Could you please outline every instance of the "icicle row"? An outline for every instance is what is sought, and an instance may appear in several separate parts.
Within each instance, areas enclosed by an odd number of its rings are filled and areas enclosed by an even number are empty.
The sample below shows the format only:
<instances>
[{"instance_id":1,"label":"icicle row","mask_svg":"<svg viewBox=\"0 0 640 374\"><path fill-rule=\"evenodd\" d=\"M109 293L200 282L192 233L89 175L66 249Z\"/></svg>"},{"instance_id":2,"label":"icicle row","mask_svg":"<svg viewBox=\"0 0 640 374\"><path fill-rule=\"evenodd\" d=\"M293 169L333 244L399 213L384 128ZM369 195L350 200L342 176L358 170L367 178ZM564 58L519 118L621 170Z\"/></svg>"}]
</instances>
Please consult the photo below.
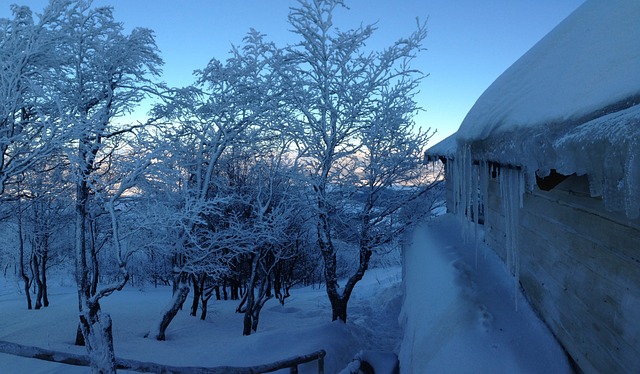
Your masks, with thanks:
<instances>
[{"instance_id":1,"label":"icicle row","mask_svg":"<svg viewBox=\"0 0 640 374\"><path fill-rule=\"evenodd\" d=\"M494 165L482 160L478 165L474 165L469 145L461 145L458 149L455 160L451 160L450 166L453 182L454 213L463 226L463 236L467 241L471 239L471 232L470 225L474 224L475 258L477 267L479 238L478 231L480 212L480 206L483 205L484 222L486 226L489 221L488 207L489 203L489 189L490 173L498 171L499 177L500 195L505 218L505 242L507 267L514 277L514 300L516 311L518 307L518 301L520 270L520 264L518 243L519 239L519 211L523 206L523 200L525 189L525 174L522 170L510 167L499 169Z\"/></svg>"},{"instance_id":2,"label":"icicle row","mask_svg":"<svg viewBox=\"0 0 640 374\"><path fill-rule=\"evenodd\" d=\"M525 189L524 177L524 173L520 170L512 168L505 168L500 171L500 186L501 196L505 218L505 243L507 259L507 265L514 278L514 299L516 311L518 308L518 298L520 271L520 264L518 243L519 235L519 210L523 205L524 187Z\"/></svg>"},{"instance_id":3,"label":"icicle row","mask_svg":"<svg viewBox=\"0 0 640 374\"><path fill-rule=\"evenodd\" d=\"M453 187L453 199L454 213L459 220L463 225L463 238L468 242L471 238L471 225L474 225L474 237L477 243L478 236L477 227L473 224L477 224L480 212L479 206L481 202L479 194L479 177L480 171L478 166L473 164L470 149L468 145L460 146L455 159L451 162L450 170L452 171Z\"/></svg>"}]
</instances>

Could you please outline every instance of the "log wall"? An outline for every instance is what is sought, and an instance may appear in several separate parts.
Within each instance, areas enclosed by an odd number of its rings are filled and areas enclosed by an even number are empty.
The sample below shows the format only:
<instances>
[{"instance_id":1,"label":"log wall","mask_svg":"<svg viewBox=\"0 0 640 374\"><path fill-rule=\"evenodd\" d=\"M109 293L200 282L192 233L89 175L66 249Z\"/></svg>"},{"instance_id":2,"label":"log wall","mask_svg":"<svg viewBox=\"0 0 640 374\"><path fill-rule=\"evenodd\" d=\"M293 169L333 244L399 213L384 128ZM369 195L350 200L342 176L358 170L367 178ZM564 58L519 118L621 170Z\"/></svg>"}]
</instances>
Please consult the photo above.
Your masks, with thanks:
<instances>
[{"instance_id":1,"label":"log wall","mask_svg":"<svg viewBox=\"0 0 640 374\"><path fill-rule=\"evenodd\" d=\"M605 212L600 200L588 196L588 185L585 178L572 176L550 191L535 190L525 194L523 207L520 211L519 241L520 271L520 283L531 303L581 370L587 373L640 373L640 221L627 219L624 215ZM504 218L497 179L492 179L489 190L489 222L485 222L486 241L502 259L506 260Z\"/></svg>"}]
</instances>

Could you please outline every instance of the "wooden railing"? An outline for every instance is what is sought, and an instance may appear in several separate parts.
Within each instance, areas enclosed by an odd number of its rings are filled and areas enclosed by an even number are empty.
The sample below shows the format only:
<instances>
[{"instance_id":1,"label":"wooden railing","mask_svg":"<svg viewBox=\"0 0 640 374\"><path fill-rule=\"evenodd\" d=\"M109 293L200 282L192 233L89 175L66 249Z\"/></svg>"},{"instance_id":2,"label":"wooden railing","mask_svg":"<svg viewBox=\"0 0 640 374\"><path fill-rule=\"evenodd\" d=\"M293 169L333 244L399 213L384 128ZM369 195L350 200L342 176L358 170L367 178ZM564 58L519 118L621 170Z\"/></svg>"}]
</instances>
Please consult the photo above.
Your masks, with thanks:
<instances>
[{"instance_id":1,"label":"wooden railing","mask_svg":"<svg viewBox=\"0 0 640 374\"><path fill-rule=\"evenodd\" d=\"M290 368L290 374L298 373L298 365L318 360L318 374L324 374L324 358L326 353L323 349L309 354L288 359L261 366L256 366L252 368L258 373L268 373L287 368Z\"/></svg>"},{"instance_id":2,"label":"wooden railing","mask_svg":"<svg viewBox=\"0 0 640 374\"><path fill-rule=\"evenodd\" d=\"M214 374L247 374L268 373L283 369L289 368L291 373L298 373L298 365L318 360L318 374L324 374L324 358L326 353L323 349L309 354L295 357L267 364L249 367L232 367L228 366L222 367L178 367L140 361L116 358L116 366L118 370L126 370L139 372L158 373L191 374L199 373ZM90 361L88 355L82 355L45 349L37 347L27 346L8 342L0 341L0 353L14 355L70 365L81 366L90 366Z\"/></svg>"}]
</instances>

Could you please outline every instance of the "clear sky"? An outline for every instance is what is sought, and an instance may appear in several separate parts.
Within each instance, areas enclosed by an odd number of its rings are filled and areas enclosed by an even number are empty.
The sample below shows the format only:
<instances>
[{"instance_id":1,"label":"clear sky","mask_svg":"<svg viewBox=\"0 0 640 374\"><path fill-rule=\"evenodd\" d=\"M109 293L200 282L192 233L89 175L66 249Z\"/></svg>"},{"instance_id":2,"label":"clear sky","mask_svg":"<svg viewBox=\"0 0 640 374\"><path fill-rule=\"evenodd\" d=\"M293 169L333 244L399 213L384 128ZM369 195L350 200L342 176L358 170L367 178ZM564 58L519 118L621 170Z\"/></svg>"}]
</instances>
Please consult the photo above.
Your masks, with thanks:
<instances>
[{"instance_id":1,"label":"clear sky","mask_svg":"<svg viewBox=\"0 0 640 374\"><path fill-rule=\"evenodd\" d=\"M433 139L434 143L455 132L474 102L497 77L540 39L581 4L585 0L345 0L350 9L338 10L335 23L343 29L376 22L378 29L368 46L379 50L414 31L416 17L427 21L429 33L424 45L427 49L417 59L414 66L429 75L422 83L417 101L426 110L415 119L419 125L439 130ZM113 5L115 18L129 28L138 26L151 28L156 32L157 42L165 62L163 80L173 86L183 86L192 83L192 70L205 67L210 58L224 59L232 44L239 44L250 27L256 28L280 45L297 41L294 34L288 32L287 15L290 7L298 3L294 0L94 0L94 5ZM37 14L47 2L43 0L0 0L0 17L9 17L9 3L28 4Z\"/></svg>"}]
</instances>

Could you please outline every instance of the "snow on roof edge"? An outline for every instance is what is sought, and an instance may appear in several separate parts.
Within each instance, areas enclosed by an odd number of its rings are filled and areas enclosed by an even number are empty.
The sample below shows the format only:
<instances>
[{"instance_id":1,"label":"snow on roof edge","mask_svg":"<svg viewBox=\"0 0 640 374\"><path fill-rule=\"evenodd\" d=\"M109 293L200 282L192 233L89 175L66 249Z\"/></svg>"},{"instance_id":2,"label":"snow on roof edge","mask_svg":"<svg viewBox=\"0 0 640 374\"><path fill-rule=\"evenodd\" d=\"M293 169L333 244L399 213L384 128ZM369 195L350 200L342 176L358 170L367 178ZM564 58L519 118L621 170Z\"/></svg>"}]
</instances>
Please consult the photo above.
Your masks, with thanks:
<instances>
[{"instance_id":1,"label":"snow on roof edge","mask_svg":"<svg viewBox=\"0 0 640 374\"><path fill-rule=\"evenodd\" d=\"M425 152L425 156L427 160L436 159L442 157L449 158L453 158L456 153L457 147L456 136L455 132L444 139L429 148Z\"/></svg>"}]
</instances>

